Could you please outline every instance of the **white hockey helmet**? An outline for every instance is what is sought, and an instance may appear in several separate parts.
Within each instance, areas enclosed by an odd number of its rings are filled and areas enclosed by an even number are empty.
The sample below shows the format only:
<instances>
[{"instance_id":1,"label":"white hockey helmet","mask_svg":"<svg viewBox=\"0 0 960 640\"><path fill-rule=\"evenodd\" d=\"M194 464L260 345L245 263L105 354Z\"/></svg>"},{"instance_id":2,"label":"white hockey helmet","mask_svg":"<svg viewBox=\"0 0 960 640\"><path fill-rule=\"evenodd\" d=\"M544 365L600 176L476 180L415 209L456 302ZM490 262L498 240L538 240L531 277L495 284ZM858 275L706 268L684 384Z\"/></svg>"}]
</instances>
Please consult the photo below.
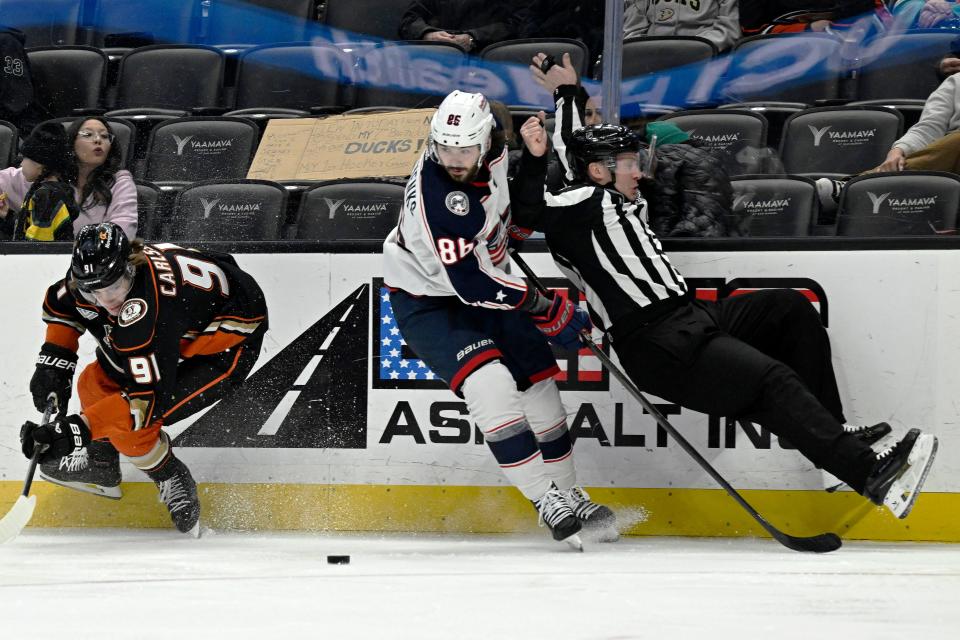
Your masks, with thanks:
<instances>
[{"instance_id":1,"label":"white hockey helmet","mask_svg":"<svg viewBox=\"0 0 960 640\"><path fill-rule=\"evenodd\" d=\"M433 117L431 123L429 148L432 160L437 160L436 144L455 147L466 147L480 145L479 167L490 147L490 134L494 127L494 119L486 99L481 93L469 93L455 90L444 99Z\"/></svg>"}]
</instances>

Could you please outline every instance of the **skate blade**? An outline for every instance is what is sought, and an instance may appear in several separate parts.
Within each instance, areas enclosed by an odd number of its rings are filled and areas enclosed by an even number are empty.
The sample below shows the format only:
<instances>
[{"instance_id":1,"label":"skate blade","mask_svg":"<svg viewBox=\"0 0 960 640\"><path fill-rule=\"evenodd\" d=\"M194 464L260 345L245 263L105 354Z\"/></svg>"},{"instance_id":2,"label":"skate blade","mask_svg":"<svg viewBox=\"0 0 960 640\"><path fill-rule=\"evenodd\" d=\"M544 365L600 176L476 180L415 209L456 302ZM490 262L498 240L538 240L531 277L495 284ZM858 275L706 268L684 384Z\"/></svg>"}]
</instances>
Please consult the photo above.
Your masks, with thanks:
<instances>
[{"instance_id":1,"label":"skate blade","mask_svg":"<svg viewBox=\"0 0 960 640\"><path fill-rule=\"evenodd\" d=\"M889 500L885 499L884 502L899 519L903 519L907 517L914 507L933 462L938 449L938 440L934 435L920 442L929 443L929 454L926 446L914 446L908 457L908 469L894 484L891 488L891 492L896 491L894 497ZM915 469L916 465L921 461L926 456L926 461L922 469ZM919 471L919 478L916 472Z\"/></svg>"},{"instance_id":2,"label":"skate blade","mask_svg":"<svg viewBox=\"0 0 960 640\"><path fill-rule=\"evenodd\" d=\"M67 488L111 499L118 500L122 497L122 492L120 486L112 487L107 487L93 483L69 482L56 479L46 475L41 471L38 475L44 480L51 483Z\"/></svg>"},{"instance_id":3,"label":"skate blade","mask_svg":"<svg viewBox=\"0 0 960 640\"><path fill-rule=\"evenodd\" d=\"M197 539L201 536L201 531L200 522L198 521L192 528L184 533L187 535Z\"/></svg>"},{"instance_id":4,"label":"skate blade","mask_svg":"<svg viewBox=\"0 0 960 640\"><path fill-rule=\"evenodd\" d=\"M569 545L572 549L576 551L583 552L584 550L583 542L578 534L573 534L562 540L563 542Z\"/></svg>"}]
</instances>

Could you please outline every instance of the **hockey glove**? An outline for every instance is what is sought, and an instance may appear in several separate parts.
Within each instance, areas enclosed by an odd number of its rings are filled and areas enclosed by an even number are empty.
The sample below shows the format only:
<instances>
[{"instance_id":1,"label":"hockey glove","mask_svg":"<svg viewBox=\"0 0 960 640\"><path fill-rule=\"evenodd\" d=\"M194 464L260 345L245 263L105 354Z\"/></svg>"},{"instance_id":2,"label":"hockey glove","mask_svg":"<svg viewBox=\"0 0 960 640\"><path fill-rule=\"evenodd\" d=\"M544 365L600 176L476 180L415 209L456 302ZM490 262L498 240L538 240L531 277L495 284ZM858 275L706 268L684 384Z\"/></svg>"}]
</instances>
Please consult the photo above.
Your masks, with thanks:
<instances>
[{"instance_id":1,"label":"hockey glove","mask_svg":"<svg viewBox=\"0 0 960 640\"><path fill-rule=\"evenodd\" d=\"M20 436L22 451L27 458L32 458L36 445L48 445L47 449L40 454L39 462L60 458L90 443L91 439L91 432L79 415L73 414L66 417L60 417L44 425L39 425L28 420L21 429Z\"/></svg>"},{"instance_id":2,"label":"hockey glove","mask_svg":"<svg viewBox=\"0 0 960 640\"><path fill-rule=\"evenodd\" d=\"M579 332L592 327L588 312L564 298L555 294L545 313L531 316L536 325L547 337L552 344L567 350L574 350L580 347Z\"/></svg>"},{"instance_id":3,"label":"hockey glove","mask_svg":"<svg viewBox=\"0 0 960 640\"><path fill-rule=\"evenodd\" d=\"M37 411L44 411L48 397L52 393L56 398L56 411L65 411L71 395L73 378L75 372L77 360L77 354L63 347L48 342L44 344L37 359L35 372L30 382L30 389Z\"/></svg>"}]
</instances>

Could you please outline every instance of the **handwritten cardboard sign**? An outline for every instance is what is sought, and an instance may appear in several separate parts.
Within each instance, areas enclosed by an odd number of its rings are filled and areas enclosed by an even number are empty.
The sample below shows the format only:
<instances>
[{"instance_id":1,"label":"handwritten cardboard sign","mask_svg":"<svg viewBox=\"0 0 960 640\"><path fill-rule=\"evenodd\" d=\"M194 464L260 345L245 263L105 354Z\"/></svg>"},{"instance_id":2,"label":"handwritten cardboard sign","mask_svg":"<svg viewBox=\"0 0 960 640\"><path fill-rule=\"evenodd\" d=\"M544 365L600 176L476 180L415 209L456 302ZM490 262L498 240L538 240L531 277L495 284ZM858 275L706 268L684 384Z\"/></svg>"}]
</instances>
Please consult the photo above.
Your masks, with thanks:
<instances>
[{"instance_id":1,"label":"handwritten cardboard sign","mask_svg":"<svg viewBox=\"0 0 960 640\"><path fill-rule=\"evenodd\" d=\"M269 122L247 176L252 179L283 180L325 180L346 178L407 176L425 146L434 109L417 109L395 112L333 116L325 118L275 119Z\"/></svg>"}]
</instances>

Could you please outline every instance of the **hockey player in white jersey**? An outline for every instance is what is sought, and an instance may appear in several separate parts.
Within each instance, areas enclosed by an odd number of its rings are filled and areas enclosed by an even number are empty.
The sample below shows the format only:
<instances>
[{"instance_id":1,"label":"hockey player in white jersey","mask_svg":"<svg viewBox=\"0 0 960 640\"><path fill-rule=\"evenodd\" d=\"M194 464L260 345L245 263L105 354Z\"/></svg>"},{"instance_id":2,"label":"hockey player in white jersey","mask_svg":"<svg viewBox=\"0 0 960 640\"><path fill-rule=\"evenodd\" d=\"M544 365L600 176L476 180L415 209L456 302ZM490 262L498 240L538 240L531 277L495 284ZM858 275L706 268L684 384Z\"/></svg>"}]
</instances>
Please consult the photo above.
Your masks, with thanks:
<instances>
[{"instance_id":1,"label":"hockey player in white jersey","mask_svg":"<svg viewBox=\"0 0 960 640\"><path fill-rule=\"evenodd\" d=\"M384 244L384 274L397 324L406 343L466 402L471 415L485 435L486 442L507 478L532 502L555 538L578 546L581 527L599 529L603 540L615 537L615 517L610 509L593 502L577 483L566 416L554 378L559 370L546 340L567 349L579 348L578 333L591 325L585 311L559 294L549 299L510 272L507 249L512 208L542 202L542 186L529 193L511 193L507 179L507 149L484 95L455 91L447 96L432 119L429 144L412 171L397 227L388 236ZM524 157L541 156L547 152L547 138L538 118L530 118L519 131L524 142Z\"/></svg>"}]
</instances>

